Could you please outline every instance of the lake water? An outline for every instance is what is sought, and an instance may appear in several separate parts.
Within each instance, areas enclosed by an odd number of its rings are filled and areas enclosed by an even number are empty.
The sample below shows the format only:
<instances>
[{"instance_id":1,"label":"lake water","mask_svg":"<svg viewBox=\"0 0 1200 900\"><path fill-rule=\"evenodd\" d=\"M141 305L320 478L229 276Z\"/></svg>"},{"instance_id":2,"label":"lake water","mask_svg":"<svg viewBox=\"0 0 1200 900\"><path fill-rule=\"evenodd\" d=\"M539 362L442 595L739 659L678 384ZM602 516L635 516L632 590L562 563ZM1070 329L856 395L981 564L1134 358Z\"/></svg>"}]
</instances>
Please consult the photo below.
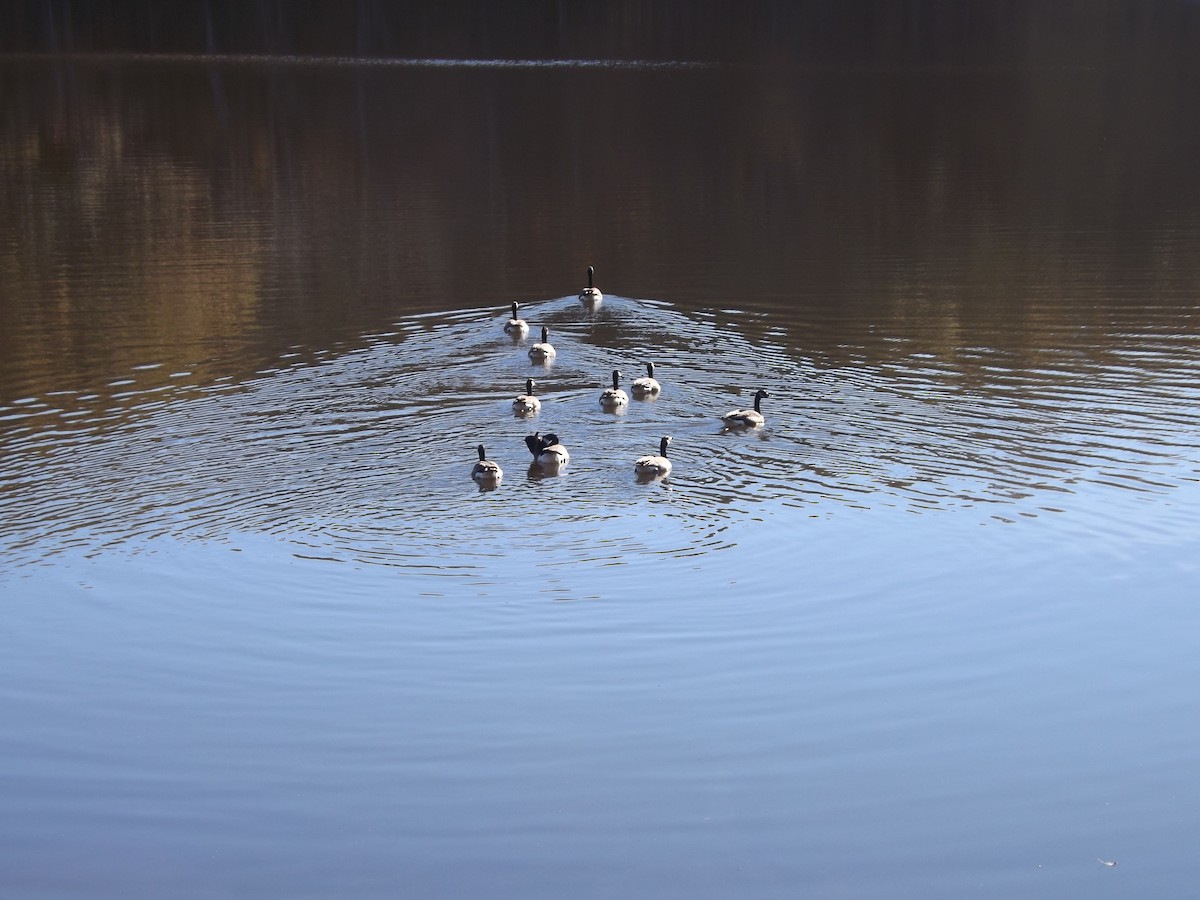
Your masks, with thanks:
<instances>
[{"instance_id":1,"label":"lake water","mask_svg":"<svg viewBox=\"0 0 1200 900\"><path fill-rule=\"evenodd\" d=\"M62 65L29 58L0 62L0 867L0 896L41 897L1184 897L1199 877L1200 439L1200 132L1196 69L1169 61L1127 68L437 64L385 66L91 60ZM627 384L653 360L663 393L609 414L596 401L616 367ZM525 435L556 432L573 457L557 477L530 468ZM631 464L671 435L672 475L640 484ZM719 418L767 388L762 429L727 432ZM481 441L506 474L495 491L468 477ZM532 365L525 351L544 323L558 352L551 366ZM509 404L532 376L543 407L519 419ZM593 310L576 300L590 264L606 300ZM503 333L512 301L534 326L533 338Z\"/></svg>"}]
</instances>

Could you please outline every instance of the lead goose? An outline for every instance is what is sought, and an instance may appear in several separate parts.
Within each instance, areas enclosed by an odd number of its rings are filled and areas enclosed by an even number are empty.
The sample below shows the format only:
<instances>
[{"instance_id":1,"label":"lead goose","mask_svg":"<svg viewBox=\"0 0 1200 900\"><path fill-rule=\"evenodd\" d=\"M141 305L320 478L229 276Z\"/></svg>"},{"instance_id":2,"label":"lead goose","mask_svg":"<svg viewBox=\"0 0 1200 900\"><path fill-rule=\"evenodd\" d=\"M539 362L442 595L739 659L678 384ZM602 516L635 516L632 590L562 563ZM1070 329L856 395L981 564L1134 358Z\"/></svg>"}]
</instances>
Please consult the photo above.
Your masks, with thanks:
<instances>
[{"instance_id":1,"label":"lead goose","mask_svg":"<svg viewBox=\"0 0 1200 900\"><path fill-rule=\"evenodd\" d=\"M526 437L525 442L536 463L542 466L550 468L557 468L569 463L569 453L566 447L561 444L557 435L550 433L542 435L536 432L534 434Z\"/></svg>"},{"instance_id":2,"label":"lead goose","mask_svg":"<svg viewBox=\"0 0 1200 900\"><path fill-rule=\"evenodd\" d=\"M634 396L647 396L657 394L661 391L661 386L654 376L654 364L647 361L646 366L647 376L635 379L631 384L631 390Z\"/></svg>"},{"instance_id":3,"label":"lead goose","mask_svg":"<svg viewBox=\"0 0 1200 900\"><path fill-rule=\"evenodd\" d=\"M543 325L541 333L541 341L531 345L528 351L528 356L536 362L545 362L553 359L556 355L555 348L548 342L548 328Z\"/></svg>"},{"instance_id":4,"label":"lead goose","mask_svg":"<svg viewBox=\"0 0 1200 900\"><path fill-rule=\"evenodd\" d=\"M588 286L580 292L579 299L583 304L593 306L602 302L603 296L599 289L594 286L594 270L592 266L588 266L587 272L588 282Z\"/></svg>"},{"instance_id":5,"label":"lead goose","mask_svg":"<svg viewBox=\"0 0 1200 900\"><path fill-rule=\"evenodd\" d=\"M664 477L670 473L672 468L672 462L667 457L667 448L671 440L671 436L662 436L660 443L660 450L659 455L648 455L638 458L634 464L635 471L639 476L650 477Z\"/></svg>"},{"instance_id":6,"label":"lead goose","mask_svg":"<svg viewBox=\"0 0 1200 900\"><path fill-rule=\"evenodd\" d=\"M527 332L529 327L527 322L519 317L518 312L518 303L514 301L511 305L512 316L508 322L504 325L504 331L512 335L517 336L523 335Z\"/></svg>"},{"instance_id":7,"label":"lead goose","mask_svg":"<svg viewBox=\"0 0 1200 900\"><path fill-rule=\"evenodd\" d=\"M477 448L478 460L472 468L471 475L473 480L482 485L498 485L502 479L503 474L501 468L496 462L486 459L485 447L481 443Z\"/></svg>"},{"instance_id":8,"label":"lead goose","mask_svg":"<svg viewBox=\"0 0 1200 900\"><path fill-rule=\"evenodd\" d=\"M612 373L612 387L604 389L599 399L599 403L602 408L609 410L620 409L628 405L629 399L625 391L619 388L619 380L621 373L615 369Z\"/></svg>"},{"instance_id":9,"label":"lead goose","mask_svg":"<svg viewBox=\"0 0 1200 900\"><path fill-rule=\"evenodd\" d=\"M727 427L734 428L759 427L764 424L765 420L760 408L761 400L770 396L766 390L760 389L755 393L753 409L734 409L722 416L722 420Z\"/></svg>"},{"instance_id":10,"label":"lead goose","mask_svg":"<svg viewBox=\"0 0 1200 900\"><path fill-rule=\"evenodd\" d=\"M525 394L519 395L512 401L512 407L515 413L522 415L530 415L539 412L541 404L539 399L533 395L533 388L535 383L532 378L527 378L526 383L526 390Z\"/></svg>"}]
</instances>

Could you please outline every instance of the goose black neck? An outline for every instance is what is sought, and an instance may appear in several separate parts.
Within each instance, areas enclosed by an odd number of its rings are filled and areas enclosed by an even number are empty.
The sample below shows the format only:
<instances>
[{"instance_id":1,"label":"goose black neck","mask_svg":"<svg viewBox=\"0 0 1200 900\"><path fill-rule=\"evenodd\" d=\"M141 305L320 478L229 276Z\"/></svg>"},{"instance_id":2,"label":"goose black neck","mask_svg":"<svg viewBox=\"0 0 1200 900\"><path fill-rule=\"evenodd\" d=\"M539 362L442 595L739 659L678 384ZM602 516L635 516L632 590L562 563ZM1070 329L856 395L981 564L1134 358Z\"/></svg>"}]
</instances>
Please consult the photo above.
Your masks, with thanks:
<instances>
[{"instance_id":1,"label":"goose black neck","mask_svg":"<svg viewBox=\"0 0 1200 900\"><path fill-rule=\"evenodd\" d=\"M477 449L479 459L481 462L485 460L485 449L484 445L480 444Z\"/></svg>"},{"instance_id":2,"label":"goose black neck","mask_svg":"<svg viewBox=\"0 0 1200 900\"><path fill-rule=\"evenodd\" d=\"M591 289L594 287L593 280L594 274L594 270L592 266L589 266L587 270L588 282L588 288Z\"/></svg>"},{"instance_id":3,"label":"goose black neck","mask_svg":"<svg viewBox=\"0 0 1200 900\"><path fill-rule=\"evenodd\" d=\"M532 379L527 379L526 384L526 395L532 395L534 383Z\"/></svg>"},{"instance_id":4,"label":"goose black neck","mask_svg":"<svg viewBox=\"0 0 1200 900\"><path fill-rule=\"evenodd\" d=\"M615 369L612 374L612 381L613 389L618 390L620 372Z\"/></svg>"}]
</instances>

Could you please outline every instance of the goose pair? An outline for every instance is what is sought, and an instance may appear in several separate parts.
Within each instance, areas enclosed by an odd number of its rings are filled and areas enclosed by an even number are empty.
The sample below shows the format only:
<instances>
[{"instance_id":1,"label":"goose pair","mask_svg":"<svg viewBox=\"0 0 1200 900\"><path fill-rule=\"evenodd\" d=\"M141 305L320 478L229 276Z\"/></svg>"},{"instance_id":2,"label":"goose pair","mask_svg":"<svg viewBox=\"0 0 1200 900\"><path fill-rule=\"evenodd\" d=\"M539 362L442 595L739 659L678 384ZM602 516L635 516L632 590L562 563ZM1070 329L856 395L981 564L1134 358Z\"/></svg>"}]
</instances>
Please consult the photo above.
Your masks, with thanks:
<instances>
[{"instance_id":1,"label":"goose pair","mask_svg":"<svg viewBox=\"0 0 1200 900\"><path fill-rule=\"evenodd\" d=\"M594 268L590 265L587 270L588 286L582 290L578 299L587 306L594 306L602 302L603 296L599 289L594 286ZM528 323L519 316L519 305L514 301L511 305L511 317L505 325L503 330L507 333L518 336L527 333L529 329ZM547 341L544 333L543 334L543 343Z\"/></svg>"},{"instance_id":2,"label":"goose pair","mask_svg":"<svg viewBox=\"0 0 1200 900\"><path fill-rule=\"evenodd\" d=\"M619 380L622 374L619 370L614 370L612 374L612 387L604 390L599 399L601 407L611 410L619 409L628 405L629 398L625 391L619 389ZM647 362L647 376L635 379L631 385L631 389L635 396L644 397L654 395L661 391L661 386L654 376L654 363Z\"/></svg>"},{"instance_id":3,"label":"goose pair","mask_svg":"<svg viewBox=\"0 0 1200 900\"><path fill-rule=\"evenodd\" d=\"M528 349L528 355L535 361L546 361L553 358L557 353L548 340L548 328L543 325L541 333L541 341L534 344ZM504 326L503 331L515 337L525 336L529 329L527 321L519 317L519 304L514 301L511 305L511 317Z\"/></svg>"},{"instance_id":4,"label":"goose pair","mask_svg":"<svg viewBox=\"0 0 1200 900\"><path fill-rule=\"evenodd\" d=\"M543 326L541 332L541 341L531 345L528 351L529 357L536 362L545 362L553 358L557 354L554 348L549 342L548 328ZM528 322L519 317L519 304L514 301L511 305L511 317L504 326L503 330L516 338L525 335L529 329Z\"/></svg>"},{"instance_id":5,"label":"goose pair","mask_svg":"<svg viewBox=\"0 0 1200 900\"><path fill-rule=\"evenodd\" d=\"M524 439L537 464L554 469L567 464L569 460L569 453L554 434L541 435L536 432ZM496 487L502 482L503 471L497 462L487 459L484 444L477 446L478 459L471 471L471 478L482 487Z\"/></svg>"}]
</instances>

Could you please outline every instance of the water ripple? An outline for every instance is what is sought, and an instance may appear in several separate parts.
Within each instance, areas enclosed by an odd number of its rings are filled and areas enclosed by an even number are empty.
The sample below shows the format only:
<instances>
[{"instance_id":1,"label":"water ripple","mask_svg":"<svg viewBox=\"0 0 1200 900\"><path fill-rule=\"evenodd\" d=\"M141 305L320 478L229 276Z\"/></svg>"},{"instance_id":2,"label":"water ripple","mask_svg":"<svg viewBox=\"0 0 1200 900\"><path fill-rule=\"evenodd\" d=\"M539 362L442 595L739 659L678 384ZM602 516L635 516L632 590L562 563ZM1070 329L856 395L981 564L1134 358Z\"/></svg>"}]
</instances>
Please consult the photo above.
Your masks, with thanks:
<instances>
[{"instance_id":1,"label":"water ripple","mask_svg":"<svg viewBox=\"0 0 1200 900\"><path fill-rule=\"evenodd\" d=\"M611 297L592 314L569 297L522 306L534 326L548 325L559 355L548 367L530 363L525 346L499 329L504 317L489 307L407 317L350 350L317 352L295 347L251 380L198 382L174 372L166 384L152 361L113 383L111 392L19 398L0 408L0 531L8 564L31 563L70 548L98 549L168 537L217 541L247 531L283 537L309 557L483 578L494 561L537 548L530 565L621 565L634 558L702 555L738 545L737 528L783 510L806 516L886 506L924 515L975 508L982 522L1071 512L1089 527L1121 529L1112 519L1145 519L1138 502L1160 502L1175 518L1191 516L1165 501L1184 487L1194 490L1200 468L1200 355L1196 341L1152 331L1123 333L1118 352L1049 352L1032 364L981 346L936 359L896 339L837 364L789 348L798 338L778 322L756 340L752 321L733 310L686 312L664 302ZM652 401L634 400L622 415L603 412L596 401L615 366L631 381L649 358L654 361L664 392ZM558 433L573 452L571 464L556 477L532 467L522 439L533 430ZM656 449L661 434L672 434L673 475L661 483L637 484L631 460ZM759 385L770 390L764 428L730 433L718 421L722 411L748 404ZM467 476L480 441L506 471L500 488L482 492ZM543 410L527 420L514 416L509 402L534 377Z\"/></svg>"}]
</instances>

